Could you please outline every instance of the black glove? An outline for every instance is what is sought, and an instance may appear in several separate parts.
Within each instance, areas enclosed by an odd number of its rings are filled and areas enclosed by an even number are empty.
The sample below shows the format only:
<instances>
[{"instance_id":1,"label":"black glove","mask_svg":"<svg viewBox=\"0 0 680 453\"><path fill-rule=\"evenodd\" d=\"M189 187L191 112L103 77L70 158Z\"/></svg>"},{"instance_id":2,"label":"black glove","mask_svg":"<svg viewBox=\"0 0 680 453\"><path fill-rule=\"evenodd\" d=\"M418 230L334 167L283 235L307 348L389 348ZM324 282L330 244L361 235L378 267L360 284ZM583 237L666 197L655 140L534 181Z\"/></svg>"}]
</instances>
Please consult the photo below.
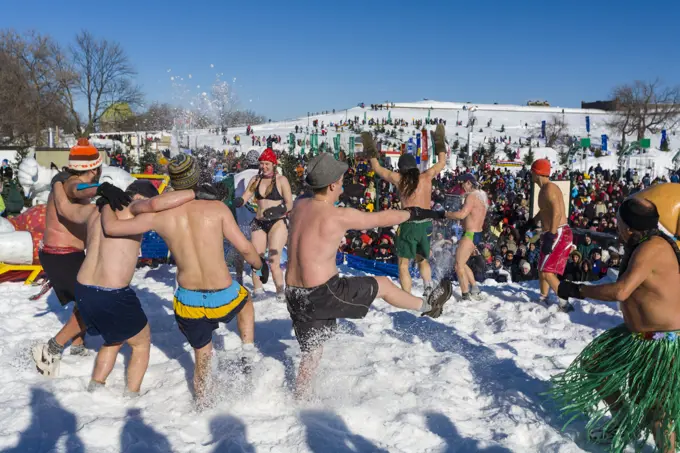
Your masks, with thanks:
<instances>
[{"instance_id":1,"label":"black glove","mask_svg":"<svg viewBox=\"0 0 680 453\"><path fill-rule=\"evenodd\" d=\"M361 137L364 151L369 159L378 157L377 149L372 135L370 132L362 132Z\"/></svg>"},{"instance_id":2,"label":"black glove","mask_svg":"<svg viewBox=\"0 0 680 453\"><path fill-rule=\"evenodd\" d=\"M446 153L445 132L445 128L442 124L438 124L434 133L434 142L435 150L437 154L442 153Z\"/></svg>"},{"instance_id":3,"label":"black glove","mask_svg":"<svg viewBox=\"0 0 680 453\"><path fill-rule=\"evenodd\" d=\"M409 211L410 215L409 221L416 221L432 219L442 219L445 215L443 211L437 211L415 207L408 207L403 209Z\"/></svg>"},{"instance_id":4,"label":"black glove","mask_svg":"<svg viewBox=\"0 0 680 453\"><path fill-rule=\"evenodd\" d=\"M58 173L52 178L51 183L51 188L53 188L54 184L58 182L59 182L63 183L69 179L72 174L68 172L64 171Z\"/></svg>"},{"instance_id":5,"label":"black glove","mask_svg":"<svg viewBox=\"0 0 680 453\"><path fill-rule=\"evenodd\" d=\"M220 200L219 192L216 187L207 183L205 183L200 185L194 189L195 195L195 200Z\"/></svg>"},{"instance_id":6,"label":"black glove","mask_svg":"<svg viewBox=\"0 0 680 453\"><path fill-rule=\"evenodd\" d=\"M256 274L259 278L262 284L266 284L268 280L270 272L270 270L266 261L264 258L261 258L262 262L262 266L261 268L256 270Z\"/></svg>"},{"instance_id":7,"label":"black glove","mask_svg":"<svg viewBox=\"0 0 680 453\"><path fill-rule=\"evenodd\" d=\"M542 240L541 247L541 252L546 255L552 252L555 239L556 239L556 235L550 232L546 232L542 235L541 242Z\"/></svg>"},{"instance_id":8,"label":"black glove","mask_svg":"<svg viewBox=\"0 0 680 453\"><path fill-rule=\"evenodd\" d=\"M278 219L282 217L287 213L287 209L284 203L267 209L263 211L263 215L264 219L269 220Z\"/></svg>"},{"instance_id":9,"label":"black glove","mask_svg":"<svg viewBox=\"0 0 680 453\"><path fill-rule=\"evenodd\" d=\"M568 300L568 298L576 298L580 299L581 297L580 291L581 285L572 282L567 280L563 280L559 285L558 290L558 297L561 299Z\"/></svg>"},{"instance_id":10,"label":"black glove","mask_svg":"<svg viewBox=\"0 0 680 453\"><path fill-rule=\"evenodd\" d=\"M233 205L235 208L239 208L243 206L244 204L244 200L242 197L238 197L234 199Z\"/></svg>"},{"instance_id":11,"label":"black glove","mask_svg":"<svg viewBox=\"0 0 680 453\"><path fill-rule=\"evenodd\" d=\"M122 190L108 182L104 182L97 187L96 195L107 199L107 202L113 210L120 210L129 205L131 201L131 197Z\"/></svg>"},{"instance_id":12,"label":"black glove","mask_svg":"<svg viewBox=\"0 0 680 453\"><path fill-rule=\"evenodd\" d=\"M109 200L103 197L99 197L96 201L95 203L100 212L103 208L104 206L109 205Z\"/></svg>"}]
</instances>

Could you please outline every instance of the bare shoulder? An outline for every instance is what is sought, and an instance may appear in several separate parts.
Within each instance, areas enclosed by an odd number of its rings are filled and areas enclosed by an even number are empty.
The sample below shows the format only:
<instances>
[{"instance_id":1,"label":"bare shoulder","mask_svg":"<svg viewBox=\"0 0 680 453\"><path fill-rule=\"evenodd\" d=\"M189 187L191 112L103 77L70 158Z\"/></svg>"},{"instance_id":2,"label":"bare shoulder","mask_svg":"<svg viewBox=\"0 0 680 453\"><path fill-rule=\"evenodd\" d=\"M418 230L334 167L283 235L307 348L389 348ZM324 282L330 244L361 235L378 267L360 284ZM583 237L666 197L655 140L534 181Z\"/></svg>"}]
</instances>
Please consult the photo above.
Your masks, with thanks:
<instances>
[{"instance_id":1,"label":"bare shoulder","mask_svg":"<svg viewBox=\"0 0 680 453\"><path fill-rule=\"evenodd\" d=\"M662 238L654 236L647 241L643 242L635 251L633 255L637 261L642 261L643 264L652 265L658 269L671 270L676 274L678 270L678 261L674 250L669 243Z\"/></svg>"}]
</instances>

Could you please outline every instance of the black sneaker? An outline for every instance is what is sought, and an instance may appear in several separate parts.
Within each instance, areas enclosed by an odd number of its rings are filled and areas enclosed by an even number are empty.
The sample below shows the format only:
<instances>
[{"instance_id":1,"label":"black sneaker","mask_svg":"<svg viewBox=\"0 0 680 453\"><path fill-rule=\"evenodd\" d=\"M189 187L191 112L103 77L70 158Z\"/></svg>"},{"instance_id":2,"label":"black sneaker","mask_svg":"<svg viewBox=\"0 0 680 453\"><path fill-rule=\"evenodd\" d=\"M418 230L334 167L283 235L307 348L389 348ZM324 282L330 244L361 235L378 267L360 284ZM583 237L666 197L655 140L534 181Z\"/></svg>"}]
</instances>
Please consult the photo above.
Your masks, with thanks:
<instances>
[{"instance_id":1,"label":"black sneaker","mask_svg":"<svg viewBox=\"0 0 680 453\"><path fill-rule=\"evenodd\" d=\"M424 313L420 316L428 316L433 318L437 318L442 314L444 305L451 297L453 292L452 287L452 283L450 280L444 279L432 291L428 297L427 301L431 308L432 309Z\"/></svg>"}]
</instances>

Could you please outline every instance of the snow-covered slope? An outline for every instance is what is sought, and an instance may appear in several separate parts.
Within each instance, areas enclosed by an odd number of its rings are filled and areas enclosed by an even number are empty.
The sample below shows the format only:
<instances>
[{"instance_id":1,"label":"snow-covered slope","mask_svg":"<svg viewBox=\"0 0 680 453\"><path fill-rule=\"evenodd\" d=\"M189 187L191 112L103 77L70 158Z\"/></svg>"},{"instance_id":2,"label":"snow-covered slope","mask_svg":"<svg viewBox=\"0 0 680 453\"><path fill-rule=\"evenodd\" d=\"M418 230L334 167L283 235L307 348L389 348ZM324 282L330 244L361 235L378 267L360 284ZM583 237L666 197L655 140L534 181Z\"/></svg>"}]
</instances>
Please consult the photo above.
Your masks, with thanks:
<instances>
[{"instance_id":1,"label":"snow-covered slope","mask_svg":"<svg viewBox=\"0 0 680 453\"><path fill-rule=\"evenodd\" d=\"M263 355L254 370L254 388L248 391L234 365L240 343L234 325L220 328L214 336L219 364L214 371L219 385L215 407L199 414L193 411L188 383L193 373L193 356L173 320L171 297L174 286L174 268L165 266L155 270L137 270L133 283L148 316L152 331L151 363L143 385L143 395L136 402L122 399L124 359L121 355L104 392L92 394L86 392L94 357L64 357L59 378L50 380L37 375L27 353L32 343L56 333L69 314L51 293L35 303L27 299L37 289L19 284L2 284L3 302L0 307L0 451L7 452L322 452L559 452L602 451L584 441L580 422L561 432L564 421L543 395L550 376L562 370L597 333L622 321L615 306L584 302L570 315L529 302L537 296L537 288L514 285L483 285L488 296L481 302L450 301L443 316L435 320L396 310L378 300L365 319L342 321L343 332L328 343L315 385L316 401L298 405L290 393L300 355L285 305L276 303L271 284L267 298L256 302L256 345ZM91 348L100 345L100 338L89 338Z\"/></svg>"}]
</instances>

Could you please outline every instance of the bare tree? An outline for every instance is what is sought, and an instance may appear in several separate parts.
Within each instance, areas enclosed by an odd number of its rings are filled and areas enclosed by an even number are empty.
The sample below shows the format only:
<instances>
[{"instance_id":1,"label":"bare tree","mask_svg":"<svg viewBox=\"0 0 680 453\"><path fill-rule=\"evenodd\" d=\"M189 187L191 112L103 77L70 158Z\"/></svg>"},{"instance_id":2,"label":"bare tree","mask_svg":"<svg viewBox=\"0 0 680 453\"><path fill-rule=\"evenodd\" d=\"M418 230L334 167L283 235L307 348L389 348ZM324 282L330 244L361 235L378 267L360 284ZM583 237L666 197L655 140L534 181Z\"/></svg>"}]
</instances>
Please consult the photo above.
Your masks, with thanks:
<instances>
[{"instance_id":1,"label":"bare tree","mask_svg":"<svg viewBox=\"0 0 680 453\"><path fill-rule=\"evenodd\" d=\"M565 122L562 116L557 115L553 115L549 122L546 125L546 147L553 147L559 141L563 140L567 133L567 127Z\"/></svg>"},{"instance_id":2,"label":"bare tree","mask_svg":"<svg viewBox=\"0 0 680 453\"><path fill-rule=\"evenodd\" d=\"M637 140L641 140L647 132L654 134L664 127L671 128L678 124L680 117L680 86L670 87L664 87L658 79L652 82L635 81L634 84L617 86L613 91L613 98L617 105L617 113L614 119L608 122L608 126L622 134L622 142L625 142L626 135L636 133Z\"/></svg>"},{"instance_id":3,"label":"bare tree","mask_svg":"<svg viewBox=\"0 0 680 453\"><path fill-rule=\"evenodd\" d=\"M21 36L10 30L0 32L0 103L3 117L0 121L2 129L9 132L8 137L12 142L16 138L22 143L40 145L44 143L45 135L43 131L49 126L59 126L63 128L68 126L68 114L61 104L62 88L57 76L56 61L64 55L58 45L50 37L31 32Z\"/></svg>"},{"instance_id":4,"label":"bare tree","mask_svg":"<svg viewBox=\"0 0 680 453\"><path fill-rule=\"evenodd\" d=\"M140 104L142 100L142 95L139 87L135 85L132 79L136 74L127 56L119 44L105 39L98 40L86 31L82 31L76 37L75 43L70 49L71 61L61 60L59 68L63 74L77 74L78 78L74 81L66 79L64 82L66 95L65 102L79 130L86 134L93 132L97 123L105 111L112 105L122 103L132 107ZM76 109L79 96L84 99L87 110L87 117L81 121Z\"/></svg>"}]
</instances>

